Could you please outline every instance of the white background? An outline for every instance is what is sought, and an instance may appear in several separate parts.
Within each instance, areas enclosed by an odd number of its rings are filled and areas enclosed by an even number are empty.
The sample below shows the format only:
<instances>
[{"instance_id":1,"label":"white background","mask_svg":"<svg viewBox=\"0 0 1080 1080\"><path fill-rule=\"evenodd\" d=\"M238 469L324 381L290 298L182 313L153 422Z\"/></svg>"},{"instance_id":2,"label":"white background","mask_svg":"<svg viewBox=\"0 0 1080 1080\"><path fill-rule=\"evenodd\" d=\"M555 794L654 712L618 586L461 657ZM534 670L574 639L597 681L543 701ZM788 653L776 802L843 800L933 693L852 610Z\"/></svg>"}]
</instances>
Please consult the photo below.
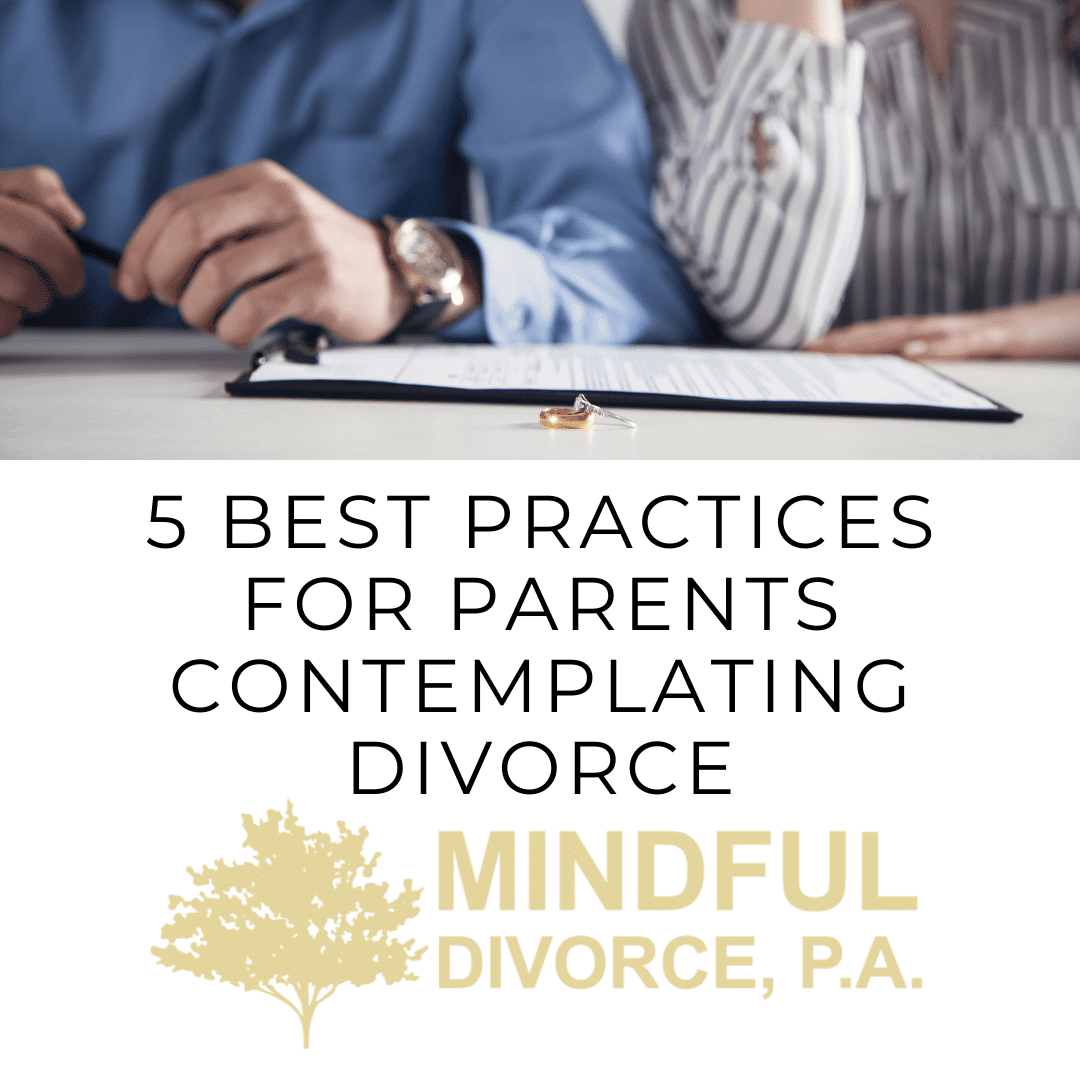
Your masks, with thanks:
<instances>
[{"instance_id":1,"label":"white background","mask_svg":"<svg viewBox=\"0 0 1080 1080\"><path fill-rule=\"evenodd\" d=\"M1075 1011L1076 546L1078 469L1070 463L633 464L415 463L84 463L4 464L3 778L8 825L4 891L6 1056L19 1076L52 1076L91 1069L121 1076L399 1074L629 1075L994 1076L1060 1074ZM366 825L393 894L407 876L424 888L420 915L400 934L430 945L415 983L342 988L316 1014L306 1054L294 1014L265 996L167 971L152 958L171 893L192 893L184 867L243 857L240 815L282 808L289 798L309 830ZM709 979L693 992L667 986L655 960L659 989L611 988L610 942L614 934L650 936L659 950L678 934L753 936L755 991L715 990L711 955L700 957ZM436 839L439 828L464 829L477 861L489 829L518 831L518 910L437 911ZM529 956L543 933L556 938L537 989L522 991L504 951L502 989L438 990L438 935L518 935ZM694 905L676 912L636 911L635 838L638 829L687 832L705 852L705 888ZM735 578L735 627L679 631L682 603L642 612L674 626L670 632L629 632L629 577L669 577L675 601L691 575L716 596L726 575ZM579 876L577 911L557 911L557 833L576 829L602 866L607 829L624 831L624 911L605 913ZM373 710L376 674L361 659L455 658L455 714L417 715L413 665L385 717ZM828 830L848 832L847 896L832 912L799 913L782 898L780 833L801 831L805 893L825 892ZM815 634L794 625L818 617L778 585L771 632L761 630L758 597L744 577L831 577L837 627ZM716 830L771 830L772 847L740 850L739 861L766 862L766 878L736 880L734 912L714 910ZM274 713L248 714L228 700L230 672L252 657L275 659L290 677L290 698ZM546 743L560 756L556 784L535 798L508 793L498 773L502 752L526 738ZM357 598L352 620L334 633L306 629L295 615L295 590L318 575L344 580ZM403 749L407 777L392 795L352 795L352 740L382 739ZM620 659L620 699L651 706L674 657L685 661L710 711L673 700L658 713L607 715L607 659ZM533 660L533 709L471 709L471 662L477 656L505 680L525 656ZM273 541L261 551L224 550L224 496L256 493L270 501ZM606 978L588 992L563 987L553 972L557 943L575 934L593 935L609 952ZM366 630L366 577L401 576L413 587L412 630ZM856 702L854 674L880 656L903 662L907 707L876 715ZM604 576L616 587L615 630L568 628L571 576ZM195 656L217 661L221 707L204 715L183 712L169 694L173 670ZM918 912L861 912L859 833L880 832L882 892L919 895ZM613 798L593 786L572 794L572 740L607 740L620 752ZM924 988L840 990L840 977L856 979L873 936L888 935L905 979L923 978ZM651 759L680 786L664 798L633 791L624 766L634 746L658 738L680 747L670 764ZM714 657L777 659L777 711L768 715L754 677L740 675L737 713L727 714L726 676L707 662ZM729 739L727 797L689 794L689 753L692 740ZM573 509L565 552L548 537L524 548L525 496L563 496ZM791 710L790 666L800 656L823 678L842 659L842 710L837 716L810 694L803 714ZM484 576L499 586L498 608L454 634L449 612L453 576ZM354 704L345 717L322 694L304 715L299 682L305 656L333 676L351 659ZM365 552L341 548L337 504L350 494L373 495L381 540ZM592 662L597 686L549 714L544 669L551 656ZM908 493L928 496L932 543L917 552L894 547L891 502ZM151 495L180 493L189 538L173 552L147 546ZM466 550L467 494L500 494L512 504L512 526ZM859 536L883 542L878 550L839 550L840 495L879 495L875 524ZM548 911L526 910L525 833L548 831ZM287 494L327 496L299 513L327 519L307 534L327 549L287 551L283 538ZM801 936L835 936L845 945L842 965L800 988ZM445 738L468 764L488 738L495 743L472 797L458 795L436 744ZM529 618L505 633L510 607L528 576L539 578L561 631ZM656 550L641 538L641 507L662 494L680 494L692 505L657 512L656 531L692 540L678 551ZM256 632L247 631L247 576L286 577L281 611L259 613ZM603 536L576 547L602 494L610 494L636 546ZM792 512L792 531L826 541L808 552L783 545L771 523L784 500L807 493L826 502ZM401 549L401 510L382 501L387 494L431 494L417 510L413 551ZM742 496L725 511L724 550L714 549L710 493ZM430 795L416 794L416 744L431 745ZM751 548L749 504L764 497L763 548ZM192 695L216 688L212 676L193 674ZM660 863L677 891L678 859ZM773 997L762 1000L763 976L776 979Z\"/></svg>"}]
</instances>

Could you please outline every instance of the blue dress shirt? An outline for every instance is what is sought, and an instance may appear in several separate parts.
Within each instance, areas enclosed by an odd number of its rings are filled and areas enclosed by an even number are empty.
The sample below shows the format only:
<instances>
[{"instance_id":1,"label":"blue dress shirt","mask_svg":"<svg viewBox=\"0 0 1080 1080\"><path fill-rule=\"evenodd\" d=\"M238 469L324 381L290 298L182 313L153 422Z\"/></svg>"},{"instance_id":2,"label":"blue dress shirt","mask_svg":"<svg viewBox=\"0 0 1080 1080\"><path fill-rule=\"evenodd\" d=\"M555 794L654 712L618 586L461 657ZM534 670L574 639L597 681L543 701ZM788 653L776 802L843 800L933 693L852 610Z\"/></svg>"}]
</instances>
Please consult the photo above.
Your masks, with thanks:
<instances>
[{"instance_id":1,"label":"blue dress shirt","mask_svg":"<svg viewBox=\"0 0 1080 1080\"><path fill-rule=\"evenodd\" d=\"M273 158L354 214L435 217L470 235L482 253L485 305L447 335L499 343L547 341L615 342L688 340L696 335L696 307L684 280L652 225L648 202L652 156L642 106L626 70L614 59L580 0L262 0L239 18L207 0L0 0L0 168L42 164L54 167L87 216L86 236L122 248L155 198L179 184L262 157ZM152 300L134 306L112 292L105 269L89 263L85 292L28 321L43 325L96 326L183 325L177 312ZM469 165L482 176L492 227L468 223Z\"/></svg>"}]
</instances>

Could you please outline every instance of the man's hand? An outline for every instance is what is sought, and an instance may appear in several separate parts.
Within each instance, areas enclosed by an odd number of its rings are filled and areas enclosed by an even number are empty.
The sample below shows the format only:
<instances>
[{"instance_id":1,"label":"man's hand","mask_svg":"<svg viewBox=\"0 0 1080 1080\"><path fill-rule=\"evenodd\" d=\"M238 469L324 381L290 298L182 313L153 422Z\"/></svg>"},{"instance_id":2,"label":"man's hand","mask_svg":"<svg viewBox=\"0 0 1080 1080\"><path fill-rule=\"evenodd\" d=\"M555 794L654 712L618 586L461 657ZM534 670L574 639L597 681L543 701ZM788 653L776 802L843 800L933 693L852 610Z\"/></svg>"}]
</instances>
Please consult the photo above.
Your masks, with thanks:
<instances>
[{"instance_id":1,"label":"man's hand","mask_svg":"<svg viewBox=\"0 0 1080 1080\"><path fill-rule=\"evenodd\" d=\"M152 294L163 303L177 307L188 324L216 334L232 347L247 347L260 332L286 318L300 318L359 342L377 341L399 324L413 298L387 262L382 232L368 221L351 215L275 162L257 161L171 190L154 204L129 241L113 281L126 298L136 302Z\"/></svg>"},{"instance_id":2,"label":"man's hand","mask_svg":"<svg viewBox=\"0 0 1080 1080\"><path fill-rule=\"evenodd\" d=\"M0 171L0 317L0 337L8 336L16 329L25 311L39 312L51 303L54 290L64 295L75 295L84 285L84 273L80 253L64 229L79 229L85 216L67 193L58 175L44 165Z\"/></svg>"},{"instance_id":3,"label":"man's hand","mask_svg":"<svg viewBox=\"0 0 1080 1080\"><path fill-rule=\"evenodd\" d=\"M834 331L804 346L808 351L859 354L899 354L909 359L927 361L954 358L1055 358L1080 357L1080 293L1071 293L1029 304L974 313L886 319L858 324Z\"/></svg>"}]
</instances>

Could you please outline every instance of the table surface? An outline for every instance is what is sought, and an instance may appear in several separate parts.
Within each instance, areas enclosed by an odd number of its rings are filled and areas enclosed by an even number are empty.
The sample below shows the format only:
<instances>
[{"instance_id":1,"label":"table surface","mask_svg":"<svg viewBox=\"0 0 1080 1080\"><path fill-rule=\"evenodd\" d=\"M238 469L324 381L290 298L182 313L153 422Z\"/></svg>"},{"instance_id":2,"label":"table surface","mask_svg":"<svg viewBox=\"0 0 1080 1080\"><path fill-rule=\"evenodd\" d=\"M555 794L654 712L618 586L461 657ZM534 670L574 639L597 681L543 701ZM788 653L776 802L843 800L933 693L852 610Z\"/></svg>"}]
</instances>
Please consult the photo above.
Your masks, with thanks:
<instances>
[{"instance_id":1,"label":"table surface","mask_svg":"<svg viewBox=\"0 0 1080 1080\"><path fill-rule=\"evenodd\" d=\"M0 457L62 459L809 459L1043 459L1080 457L1080 362L961 361L938 365L951 377L1024 414L1014 424L636 409L626 411L640 425L635 429L603 424L586 431L542 429L536 406L231 398L222 386L247 367L247 353L231 351L212 338L187 331L86 331L22 330L0 343Z\"/></svg>"}]
</instances>

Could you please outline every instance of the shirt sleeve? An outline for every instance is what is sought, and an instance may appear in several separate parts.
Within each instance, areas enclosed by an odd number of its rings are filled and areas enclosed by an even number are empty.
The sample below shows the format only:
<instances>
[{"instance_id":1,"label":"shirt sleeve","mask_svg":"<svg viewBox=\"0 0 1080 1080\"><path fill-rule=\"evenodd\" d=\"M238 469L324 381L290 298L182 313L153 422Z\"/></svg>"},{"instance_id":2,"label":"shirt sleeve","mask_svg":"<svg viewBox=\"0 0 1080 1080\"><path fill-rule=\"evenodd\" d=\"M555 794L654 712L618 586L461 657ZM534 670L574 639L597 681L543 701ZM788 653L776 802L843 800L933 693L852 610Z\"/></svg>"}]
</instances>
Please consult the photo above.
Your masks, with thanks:
<instances>
[{"instance_id":1,"label":"shirt sleeve","mask_svg":"<svg viewBox=\"0 0 1080 1080\"><path fill-rule=\"evenodd\" d=\"M866 203L862 151L858 125L866 53L860 43L830 46L807 33L782 26L733 20L717 0L637 0L631 21L630 60L643 90L658 152L654 213L661 229L708 310L732 340L780 349L795 347L824 333L835 319L857 257Z\"/></svg>"},{"instance_id":2,"label":"shirt sleeve","mask_svg":"<svg viewBox=\"0 0 1080 1080\"><path fill-rule=\"evenodd\" d=\"M465 341L485 336L492 342L676 343L695 339L701 322L694 295L652 221L649 203L651 148L642 103L628 71L614 58L581 0L478 0L472 6L471 49L464 66L461 86L465 121L457 140L458 151L481 175L490 213L490 227L455 221L449 224L471 236L483 258L483 318L469 317L443 334Z\"/></svg>"}]
</instances>

